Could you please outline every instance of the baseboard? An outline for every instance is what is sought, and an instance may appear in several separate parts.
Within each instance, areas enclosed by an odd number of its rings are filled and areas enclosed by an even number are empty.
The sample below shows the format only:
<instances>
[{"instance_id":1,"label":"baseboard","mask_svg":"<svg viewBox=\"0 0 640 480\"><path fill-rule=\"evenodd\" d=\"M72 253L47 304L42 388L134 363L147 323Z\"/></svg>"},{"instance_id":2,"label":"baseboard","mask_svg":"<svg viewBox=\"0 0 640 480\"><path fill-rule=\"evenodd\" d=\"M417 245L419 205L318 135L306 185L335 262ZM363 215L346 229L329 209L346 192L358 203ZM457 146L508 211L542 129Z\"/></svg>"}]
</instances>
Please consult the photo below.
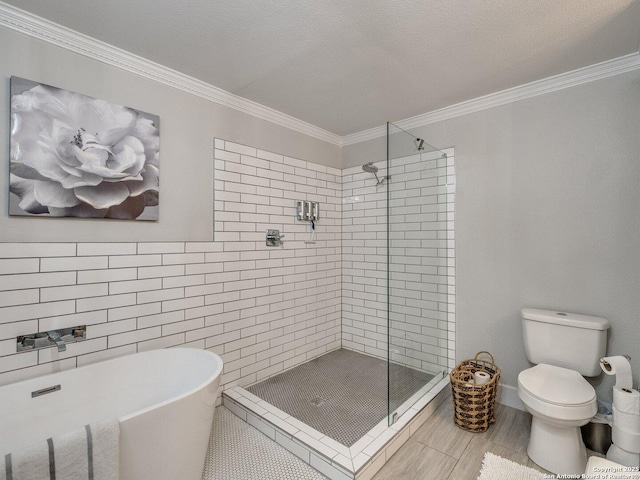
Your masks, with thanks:
<instances>
[{"instance_id":1,"label":"baseboard","mask_svg":"<svg viewBox=\"0 0 640 480\"><path fill-rule=\"evenodd\" d=\"M499 403L520 410L525 411L525 408L517 393L517 388L509 385L499 384L496 400Z\"/></svg>"}]
</instances>

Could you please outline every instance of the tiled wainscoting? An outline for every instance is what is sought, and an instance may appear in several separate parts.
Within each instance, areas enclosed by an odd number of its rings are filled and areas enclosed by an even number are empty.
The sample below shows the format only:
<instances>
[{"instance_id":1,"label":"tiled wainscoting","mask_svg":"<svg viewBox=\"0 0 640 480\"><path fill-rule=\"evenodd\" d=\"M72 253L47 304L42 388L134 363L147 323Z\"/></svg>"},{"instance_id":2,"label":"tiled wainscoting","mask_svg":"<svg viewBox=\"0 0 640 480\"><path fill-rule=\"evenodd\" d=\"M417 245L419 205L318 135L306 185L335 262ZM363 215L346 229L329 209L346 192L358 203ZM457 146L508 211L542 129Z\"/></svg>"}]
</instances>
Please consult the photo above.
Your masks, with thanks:
<instances>
[{"instance_id":1,"label":"tiled wainscoting","mask_svg":"<svg viewBox=\"0 0 640 480\"><path fill-rule=\"evenodd\" d=\"M224 406L305 462L332 480L370 480L402 445L416 432L450 394L449 377L441 377L428 386L430 390L402 415L397 422L389 426L386 418L350 447L345 446L278 409L238 386L225 390L223 396Z\"/></svg>"},{"instance_id":2,"label":"tiled wainscoting","mask_svg":"<svg viewBox=\"0 0 640 480\"><path fill-rule=\"evenodd\" d=\"M360 166L343 170L343 210L342 214L343 256L343 306L342 337L343 347L383 358L387 358L387 248L391 256L390 281L390 307L391 323L389 343L393 362L434 373L455 366L455 282L454 207L455 185L453 148L441 151L424 153L393 159L388 172L386 162L376 162L380 179L389 174L392 179L377 186L374 174L364 172ZM387 245L387 221L390 217L389 240ZM387 210L387 191L389 187L389 210Z\"/></svg>"},{"instance_id":3,"label":"tiled wainscoting","mask_svg":"<svg viewBox=\"0 0 640 480\"><path fill-rule=\"evenodd\" d=\"M344 446L254 397L243 388L340 347L386 358L386 195L360 167L340 170L221 140L215 140L214 177L214 242L103 243L0 243L0 385L145 350L179 346L208 349L221 355L225 363L221 382L228 407L330 478L370 479L432 412L445 394L446 378L420 400L389 429L384 420L350 448ZM431 372L454 366L453 192L449 180L453 172L453 152L445 159L412 158L396 164L392 197L394 222L409 222L407 228L392 228L394 266L391 279L393 361ZM16 336L87 324L87 340L67 345L65 353L52 347L16 353ZM295 220L296 200L319 201L321 215L312 238L310 223ZM266 229L278 229L285 237L282 247L265 246ZM419 175L414 164L422 162Z\"/></svg>"},{"instance_id":4,"label":"tiled wainscoting","mask_svg":"<svg viewBox=\"0 0 640 480\"><path fill-rule=\"evenodd\" d=\"M341 171L331 168L216 139L215 146L215 232L214 242L123 243L0 243L0 385L113 357L150 349L179 346L209 349L221 355L225 363L221 385L248 385L341 346ZM16 353L16 336L87 324L87 340L68 345L65 353L52 348ZM309 224L295 221L294 200L320 201L322 217L318 223L316 244L307 244ZM265 229L276 228L286 235L283 247L265 247Z\"/></svg>"}]
</instances>

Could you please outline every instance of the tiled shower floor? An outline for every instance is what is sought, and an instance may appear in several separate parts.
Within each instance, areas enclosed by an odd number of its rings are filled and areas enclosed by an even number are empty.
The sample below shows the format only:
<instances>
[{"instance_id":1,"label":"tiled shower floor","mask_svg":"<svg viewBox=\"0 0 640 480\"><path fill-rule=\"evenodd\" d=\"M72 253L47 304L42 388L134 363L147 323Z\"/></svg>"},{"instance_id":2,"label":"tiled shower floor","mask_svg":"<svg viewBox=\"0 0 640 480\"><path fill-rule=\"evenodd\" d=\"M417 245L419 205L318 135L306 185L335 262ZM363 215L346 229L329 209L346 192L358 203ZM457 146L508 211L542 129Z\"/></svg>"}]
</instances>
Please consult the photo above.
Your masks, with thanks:
<instances>
[{"instance_id":1,"label":"tiled shower floor","mask_svg":"<svg viewBox=\"0 0 640 480\"><path fill-rule=\"evenodd\" d=\"M403 378L396 402L408 397L401 410L407 409L392 425L388 425L386 404L386 364L377 359L352 352L337 350L318 358L316 362L309 362L313 368L304 372L299 384L293 383L288 388L275 388L273 401L297 394L297 390L305 391L303 401L314 409L318 408L311 400L320 400L320 408L335 395L337 400L352 400L351 408L356 411L362 408L358 402L364 402L371 409L376 408L371 401L371 396L379 396L378 403L380 409L377 413L370 410L366 413L382 419L350 446L344 444L238 385L223 391L223 405L233 413L263 433L303 461L332 480L369 480L429 417L447 396L449 381L442 373L434 376L425 385L426 375L421 382L416 382L416 370L394 371L394 378ZM341 377L341 387L336 389L331 386L329 392L307 387L312 378L320 381L320 385L329 380L333 383ZM338 422L331 434L352 426L361 427L347 417L342 424ZM352 392L347 394L357 383L364 387L362 392L354 396ZM369 382L363 381L361 377L369 375L373 371L378 373L369 377ZM351 416L354 412L347 409L344 416ZM335 418L334 412L326 411L328 415ZM319 363L325 369L316 369Z\"/></svg>"},{"instance_id":2,"label":"tiled shower floor","mask_svg":"<svg viewBox=\"0 0 640 480\"><path fill-rule=\"evenodd\" d=\"M249 392L349 448L387 416L387 363L377 358L342 349L338 349L247 388ZM391 402L393 411L397 408L431 380L433 375L395 364L391 364L389 373L392 379Z\"/></svg>"}]
</instances>

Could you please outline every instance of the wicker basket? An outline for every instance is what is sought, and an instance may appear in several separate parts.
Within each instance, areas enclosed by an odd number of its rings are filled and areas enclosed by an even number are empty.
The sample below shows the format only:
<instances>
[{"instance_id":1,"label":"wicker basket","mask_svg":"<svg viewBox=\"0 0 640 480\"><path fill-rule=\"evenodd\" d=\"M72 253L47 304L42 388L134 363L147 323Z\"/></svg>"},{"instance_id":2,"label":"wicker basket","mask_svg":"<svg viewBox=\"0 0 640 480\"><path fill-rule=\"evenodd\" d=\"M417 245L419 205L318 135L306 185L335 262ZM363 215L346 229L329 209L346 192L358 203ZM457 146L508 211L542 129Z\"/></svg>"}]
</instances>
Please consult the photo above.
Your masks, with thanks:
<instances>
[{"instance_id":1,"label":"wicker basket","mask_svg":"<svg viewBox=\"0 0 640 480\"><path fill-rule=\"evenodd\" d=\"M483 432L487 430L490 424L495 422L495 400L500 374L500 369L494 362L493 356L488 351L479 351L474 358L462 361L451 371L450 376L455 410L454 415L454 422L462 429L473 432ZM491 378L487 383L477 384L474 374L479 371L490 374ZM491 360L483 360L478 358L485 353Z\"/></svg>"}]
</instances>

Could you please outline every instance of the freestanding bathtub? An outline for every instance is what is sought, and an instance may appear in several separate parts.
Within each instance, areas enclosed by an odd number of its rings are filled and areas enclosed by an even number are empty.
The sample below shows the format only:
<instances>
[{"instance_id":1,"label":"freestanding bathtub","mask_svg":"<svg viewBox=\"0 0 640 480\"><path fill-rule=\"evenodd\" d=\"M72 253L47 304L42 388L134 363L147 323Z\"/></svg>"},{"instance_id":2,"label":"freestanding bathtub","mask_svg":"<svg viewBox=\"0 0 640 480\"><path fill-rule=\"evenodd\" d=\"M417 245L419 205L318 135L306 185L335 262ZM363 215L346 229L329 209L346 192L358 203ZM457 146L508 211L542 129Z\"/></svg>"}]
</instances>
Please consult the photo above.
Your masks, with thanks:
<instances>
[{"instance_id":1,"label":"freestanding bathtub","mask_svg":"<svg viewBox=\"0 0 640 480\"><path fill-rule=\"evenodd\" d=\"M188 348L173 348L146 352L117 358L0 387L0 456L53 436L80 428L89 423L116 418L120 420L120 480L201 480L208 444L223 363L219 356L207 351ZM51 392L32 398L32 392L50 388Z\"/></svg>"}]
</instances>

